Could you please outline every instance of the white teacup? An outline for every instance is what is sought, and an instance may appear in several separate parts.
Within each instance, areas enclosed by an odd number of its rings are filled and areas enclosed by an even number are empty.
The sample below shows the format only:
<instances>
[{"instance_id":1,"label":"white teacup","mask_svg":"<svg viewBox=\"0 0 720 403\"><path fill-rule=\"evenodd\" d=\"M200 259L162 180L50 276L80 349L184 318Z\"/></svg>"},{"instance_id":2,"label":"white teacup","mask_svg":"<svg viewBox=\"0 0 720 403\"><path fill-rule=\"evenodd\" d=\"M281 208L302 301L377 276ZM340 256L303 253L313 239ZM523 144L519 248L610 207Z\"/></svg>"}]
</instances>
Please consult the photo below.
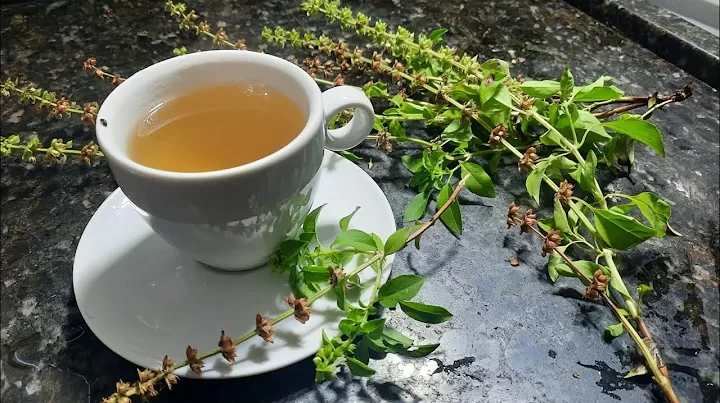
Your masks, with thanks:
<instances>
[{"instance_id":1,"label":"white teacup","mask_svg":"<svg viewBox=\"0 0 720 403\"><path fill-rule=\"evenodd\" d=\"M348 86L337 87L321 92L314 80L299 67L281 58L249 51L215 50L179 56L158 63L136 73L111 92L99 110L96 127L98 141L117 182L127 197L140 211L155 232L173 246L195 260L220 269L243 270L263 265L282 240L298 228L312 204L324 149L343 150L356 146L370 133L374 120L374 112L370 101L360 89ZM130 159L128 155L129 144L137 123L155 106L196 88L235 82L261 83L281 92L297 105L306 118L305 127L290 143L274 153L254 162L224 170L196 173L184 173L159 170L142 165ZM346 108L355 108L355 115L346 126L333 130L327 129L327 120ZM213 141L213 134L208 132L205 147L223 147Z\"/></svg>"}]
</instances>

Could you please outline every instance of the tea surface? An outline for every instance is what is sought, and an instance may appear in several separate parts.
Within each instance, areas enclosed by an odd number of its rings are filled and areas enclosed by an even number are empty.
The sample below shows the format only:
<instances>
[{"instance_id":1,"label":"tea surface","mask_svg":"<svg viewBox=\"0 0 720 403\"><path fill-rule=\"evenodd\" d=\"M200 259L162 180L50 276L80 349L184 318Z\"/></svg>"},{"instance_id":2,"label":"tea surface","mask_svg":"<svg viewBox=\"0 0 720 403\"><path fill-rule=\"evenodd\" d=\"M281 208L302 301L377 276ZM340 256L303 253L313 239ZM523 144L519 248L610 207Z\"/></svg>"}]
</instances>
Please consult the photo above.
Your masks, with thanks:
<instances>
[{"instance_id":1,"label":"tea surface","mask_svg":"<svg viewBox=\"0 0 720 403\"><path fill-rule=\"evenodd\" d=\"M202 88L190 91L157 106L137 125L129 146L129 157L142 165L162 170L181 172L202 172L219 170L243 165L267 156L282 148L295 138L304 127L305 119L298 107L280 92L262 85L239 83Z\"/></svg>"}]
</instances>

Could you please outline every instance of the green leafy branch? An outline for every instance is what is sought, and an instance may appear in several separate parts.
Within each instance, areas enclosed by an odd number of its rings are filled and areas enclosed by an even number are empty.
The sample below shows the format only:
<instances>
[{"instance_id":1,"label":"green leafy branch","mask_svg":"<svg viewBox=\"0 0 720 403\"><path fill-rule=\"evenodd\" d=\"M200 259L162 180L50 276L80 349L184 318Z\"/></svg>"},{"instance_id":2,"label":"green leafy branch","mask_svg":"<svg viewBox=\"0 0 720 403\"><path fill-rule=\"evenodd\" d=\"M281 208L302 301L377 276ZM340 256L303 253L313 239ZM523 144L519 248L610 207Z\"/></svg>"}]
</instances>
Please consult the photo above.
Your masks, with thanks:
<instances>
[{"instance_id":1,"label":"green leafy branch","mask_svg":"<svg viewBox=\"0 0 720 403\"><path fill-rule=\"evenodd\" d=\"M61 139L53 139L48 148L43 148L37 137L32 137L31 140L23 144L19 135L15 134L8 137L0 137L0 155L7 156L12 155L13 151L21 151L22 155L22 161L29 163L36 163L37 161L35 154L44 154L43 160L46 162L65 162L68 155L76 155L78 159L78 163L90 167L94 157L104 157L98 146L92 141L86 144L80 149L72 149L73 141L71 140L66 143Z\"/></svg>"},{"instance_id":2,"label":"green leafy branch","mask_svg":"<svg viewBox=\"0 0 720 403\"><path fill-rule=\"evenodd\" d=\"M442 307L411 301L422 287L423 277L412 275L399 276L382 285L384 261L387 257L401 250L409 243L417 239L438 220L441 212L422 224L400 228L384 242L376 235L348 227L357 209L339 221L341 232L329 247L322 246L317 237L317 221L323 205L308 214L303 221L302 230L297 236L283 241L271 259L271 266L275 272L288 275L293 291L286 299L291 308L272 318L256 315L256 328L233 340L222 331L218 347L200 354L191 345L186 348L186 360L175 363L166 356L160 370L138 370L139 379L132 383L119 381L113 394L103 399L103 403L129 403L134 396L148 399L157 395L165 384L169 389L178 382L177 369L189 366L193 372L202 373L203 360L219 354L232 364L236 360L236 346L258 336L268 342L273 343L274 325L291 317L304 324L310 318L312 304L332 292L336 297L337 305L346 315L339 325L342 336L331 338L323 331L321 347L314 358L317 381L332 379L345 365L356 376L368 376L376 373L369 365L371 357L380 357L384 354L391 353L417 358L432 353L439 344L416 344L413 340L394 329L387 327L383 318L370 319L378 314L378 305L389 309L398 305L403 313L420 322L435 324L449 320L453 315ZM370 300L365 304L361 299L354 305L349 297L348 289L365 287L360 281L358 274L371 267L375 273ZM440 211L449 208L464 185L462 181ZM355 257L365 258L353 269L345 267Z\"/></svg>"}]
</instances>

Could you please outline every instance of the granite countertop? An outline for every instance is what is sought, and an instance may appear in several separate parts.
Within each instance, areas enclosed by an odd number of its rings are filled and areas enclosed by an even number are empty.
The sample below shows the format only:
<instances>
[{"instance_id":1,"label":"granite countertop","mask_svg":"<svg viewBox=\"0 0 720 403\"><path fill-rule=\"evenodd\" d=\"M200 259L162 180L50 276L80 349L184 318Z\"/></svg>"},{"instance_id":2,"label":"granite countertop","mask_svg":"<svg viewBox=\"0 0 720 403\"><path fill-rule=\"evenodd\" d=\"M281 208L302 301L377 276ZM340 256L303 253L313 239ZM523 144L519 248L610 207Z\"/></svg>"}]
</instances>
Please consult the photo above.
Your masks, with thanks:
<instances>
[{"instance_id":1,"label":"granite countertop","mask_svg":"<svg viewBox=\"0 0 720 403\"><path fill-rule=\"evenodd\" d=\"M576 281L549 282L537 241L504 230L506 207L512 199L527 204L522 178L510 162L496 173L497 198L473 200L463 206L466 233L457 240L438 227L423 236L424 249L401 251L394 264L393 275L420 273L427 279L419 300L447 307L455 316L449 323L425 328L390 312L387 321L418 338L442 344L430 357L412 360L391 356L375 364L377 376L360 380L343 374L335 381L318 385L313 382L313 364L309 359L270 374L230 381L183 380L170 392L163 392L156 402L242 401L557 402L652 402L661 399L650 380L623 380L632 363L633 343L625 336L609 342L602 339L603 328L614 321L606 308L581 299ZM557 78L566 62L573 67L577 82L587 82L605 73L630 94L679 89L694 80L695 96L655 115L654 120L664 134L668 158L660 158L642 146L637 149L637 165L631 178L604 178L602 184L608 191L655 191L673 204L672 226L686 236L649 242L620 260L629 286L650 282L656 290L645 299L647 321L664 353L676 391L684 402L715 402L719 398L718 291L719 100L714 89L560 0L510 0L386 1L347 1L354 9L419 32L448 27L447 43L484 57L515 59L514 72L537 78ZM0 347L0 391L4 402L96 402L113 390L117 379L135 379L135 366L110 351L89 331L78 310L72 290L72 266L75 246L94 211L117 185L103 161L91 169L75 165L33 166L2 158L2 211ZM124 76L171 56L173 47L184 45L191 51L211 47L208 42L177 30L177 22L165 14L160 1L116 0L105 2L60 0L2 7L1 78L17 77L81 102L104 99L112 87L81 72L82 62L90 55ZM296 2L271 2L203 0L189 4L211 22L221 25L232 39L244 38L256 49L264 25L325 32L333 36L350 36L298 11ZM10 100L2 99L2 134L36 132L43 138L91 140L93 133L74 120L48 120ZM357 153L375 161L373 167L361 166L377 181L389 199L398 222L413 193L405 186L410 176L395 157L382 154L366 144ZM513 256L521 262L516 268L507 263ZM274 53L289 57L290 49Z\"/></svg>"}]
</instances>

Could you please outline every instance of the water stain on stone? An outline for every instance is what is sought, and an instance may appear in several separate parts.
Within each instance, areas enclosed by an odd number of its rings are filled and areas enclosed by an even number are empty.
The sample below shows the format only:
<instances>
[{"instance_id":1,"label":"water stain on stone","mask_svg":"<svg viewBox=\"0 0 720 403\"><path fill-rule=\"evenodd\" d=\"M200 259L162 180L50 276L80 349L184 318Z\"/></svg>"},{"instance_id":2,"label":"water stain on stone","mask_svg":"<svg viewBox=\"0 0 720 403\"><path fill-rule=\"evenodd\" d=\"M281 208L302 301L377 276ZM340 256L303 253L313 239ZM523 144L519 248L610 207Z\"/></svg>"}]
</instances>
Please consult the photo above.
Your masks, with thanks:
<instances>
[{"instance_id":1,"label":"water stain on stone","mask_svg":"<svg viewBox=\"0 0 720 403\"><path fill-rule=\"evenodd\" d=\"M580 366L598 371L601 377L600 380L595 383L602 388L602 393L607 395L619 401L621 400L620 396L611 392L619 390L631 390L635 388L635 385L623 378L624 374L620 373L609 366L604 362L596 360L594 365L577 362Z\"/></svg>"},{"instance_id":2,"label":"water stain on stone","mask_svg":"<svg viewBox=\"0 0 720 403\"><path fill-rule=\"evenodd\" d=\"M451 364L445 366L442 361L436 358L430 358L438 364L438 368L430 375L432 375L443 372L447 373L451 373L464 366L468 366L475 361L475 357L465 357L455 361Z\"/></svg>"}]
</instances>

